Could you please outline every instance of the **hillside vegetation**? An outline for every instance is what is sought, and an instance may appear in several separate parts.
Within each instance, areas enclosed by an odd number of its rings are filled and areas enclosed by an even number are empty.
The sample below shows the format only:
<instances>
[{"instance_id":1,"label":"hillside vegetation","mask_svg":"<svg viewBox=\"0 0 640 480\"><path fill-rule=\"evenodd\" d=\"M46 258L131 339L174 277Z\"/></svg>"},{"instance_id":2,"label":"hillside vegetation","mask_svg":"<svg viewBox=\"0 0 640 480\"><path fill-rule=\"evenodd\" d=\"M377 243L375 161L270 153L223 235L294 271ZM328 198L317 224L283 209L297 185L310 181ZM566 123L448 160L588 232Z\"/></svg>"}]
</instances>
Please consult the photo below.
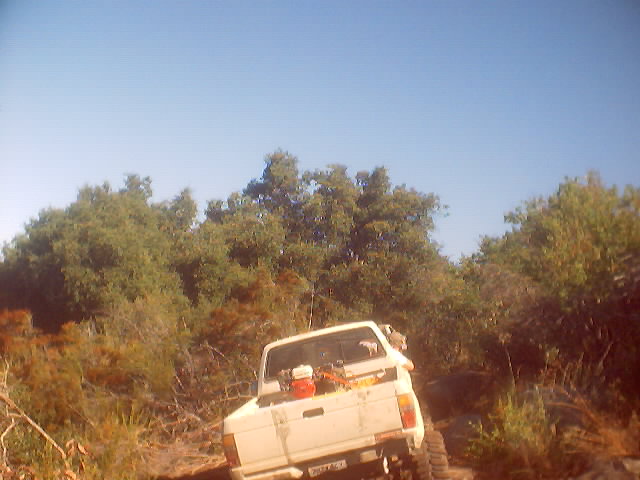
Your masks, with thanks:
<instances>
[{"instance_id":1,"label":"hillside vegetation","mask_svg":"<svg viewBox=\"0 0 640 480\"><path fill-rule=\"evenodd\" d=\"M616 447L616 454L637 454L637 439L626 436L640 403L640 189L629 186L622 192L604 185L595 172L582 179L566 179L550 197L528 200L505 217L513 229L500 238L485 238L478 252L455 265L442 256L430 236L442 207L437 196L393 185L384 167L350 177L345 166L331 165L323 170L299 173L295 156L279 150L266 157L263 175L226 200L210 200L202 221L188 188L166 203L152 203L151 179L129 175L120 191L105 185L84 187L68 208L43 210L4 250L0 270L0 405L0 443L3 478L134 479L215 461L219 452L218 420L247 396L262 346L275 338L340 322L370 319L392 324L409 335L410 353L420 372L431 377L467 369L491 372L506 388L469 454L476 462L511 476L523 471L542 476L577 468L581 457ZM532 386L563 389L592 421L561 435L539 397L518 395ZM621 432L612 444L610 429L616 424Z\"/></svg>"}]
</instances>

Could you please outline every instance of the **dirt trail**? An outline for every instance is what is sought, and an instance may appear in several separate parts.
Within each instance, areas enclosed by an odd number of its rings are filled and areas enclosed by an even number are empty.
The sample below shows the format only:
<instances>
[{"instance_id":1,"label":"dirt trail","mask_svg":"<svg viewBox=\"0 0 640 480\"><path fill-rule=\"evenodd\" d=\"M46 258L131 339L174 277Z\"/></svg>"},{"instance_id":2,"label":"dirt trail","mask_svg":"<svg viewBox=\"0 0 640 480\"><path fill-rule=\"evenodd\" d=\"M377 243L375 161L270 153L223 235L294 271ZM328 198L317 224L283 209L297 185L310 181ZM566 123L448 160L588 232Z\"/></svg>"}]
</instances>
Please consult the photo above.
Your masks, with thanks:
<instances>
[{"instance_id":1,"label":"dirt trail","mask_svg":"<svg viewBox=\"0 0 640 480\"><path fill-rule=\"evenodd\" d=\"M226 467L217 467L217 468L201 472L196 474L177 477L160 477L156 480L229 480L230 478ZM473 470L471 468L459 466L450 467L451 480L472 480L475 478Z\"/></svg>"},{"instance_id":2,"label":"dirt trail","mask_svg":"<svg viewBox=\"0 0 640 480\"><path fill-rule=\"evenodd\" d=\"M230 480L228 469L226 465L222 465L214 468L204 470L200 472L192 474L177 476L162 476L157 478L156 480Z\"/></svg>"},{"instance_id":3,"label":"dirt trail","mask_svg":"<svg viewBox=\"0 0 640 480\"><path fill-rule=\"evenodd\" d=\"M456 466L450 466L449 471L451 476L451 480L473 480L475 477L475 473L472 469L468 467Z\"/></svg>"}]
</instances>

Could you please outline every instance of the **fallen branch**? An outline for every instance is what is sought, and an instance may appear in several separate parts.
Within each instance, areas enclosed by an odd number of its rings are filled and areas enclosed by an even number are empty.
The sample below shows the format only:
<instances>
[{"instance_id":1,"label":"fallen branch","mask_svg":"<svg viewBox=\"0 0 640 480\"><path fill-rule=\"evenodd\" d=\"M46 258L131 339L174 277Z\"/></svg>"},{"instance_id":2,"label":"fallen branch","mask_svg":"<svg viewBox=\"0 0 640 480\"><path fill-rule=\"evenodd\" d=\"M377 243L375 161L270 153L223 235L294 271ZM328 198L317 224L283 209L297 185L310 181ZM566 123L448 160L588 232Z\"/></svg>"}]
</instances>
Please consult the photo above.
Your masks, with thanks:
<instances>
[{"instance_id":1,"label":"fallen branch","mask_svg":"<svg viewBox=\"0 0 640 480\"><path fill-rule=\"evenodd\" d=\"M63 460L67 461L67 457L66 453L45 430L41 427L33 420L4 393L0 391L0 398L7 406L19 413L19 417L26 421L32 427L49 443L59 452Z\"/></svg>"},{"instance_id":2,"label":"fallen branch","mask_svg":"<svg viewBox=\"0 0 640 480\"><path fill-rule=\"evenodd\" d=\"M3 464L5 466L7 466L7 448L5 443L5 439L6 435L16 426L15 418L11 418L11 423L0 436L0 444L2 448Z\"/></svg>"}]
</instances>

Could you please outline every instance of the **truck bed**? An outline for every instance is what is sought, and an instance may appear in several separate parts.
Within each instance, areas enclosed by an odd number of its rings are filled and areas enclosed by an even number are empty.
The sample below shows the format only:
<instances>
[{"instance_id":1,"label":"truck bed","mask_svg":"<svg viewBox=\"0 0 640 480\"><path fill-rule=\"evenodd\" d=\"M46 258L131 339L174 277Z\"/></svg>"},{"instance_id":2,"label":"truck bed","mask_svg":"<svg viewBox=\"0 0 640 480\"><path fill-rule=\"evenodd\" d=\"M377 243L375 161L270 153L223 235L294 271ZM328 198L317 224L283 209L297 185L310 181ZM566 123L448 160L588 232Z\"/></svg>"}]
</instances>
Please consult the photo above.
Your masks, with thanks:
<instances>
[{"instance_id":1,"label":"truck bed","mask_svg":"<svg viewBox=\"0 0 640 480\"><path fill-rule=\"evenodd\" d=\"M225 420L225 430L235 432L235 439L245 475L285 465L293 465L317 457L321 457L362 447L364 437L370 446L376 443L375 435L401 429L402 425L397 402L396 382L386 382L374 386L333 393L261 408L253 400Z\"/></svg>"}]
</instances>

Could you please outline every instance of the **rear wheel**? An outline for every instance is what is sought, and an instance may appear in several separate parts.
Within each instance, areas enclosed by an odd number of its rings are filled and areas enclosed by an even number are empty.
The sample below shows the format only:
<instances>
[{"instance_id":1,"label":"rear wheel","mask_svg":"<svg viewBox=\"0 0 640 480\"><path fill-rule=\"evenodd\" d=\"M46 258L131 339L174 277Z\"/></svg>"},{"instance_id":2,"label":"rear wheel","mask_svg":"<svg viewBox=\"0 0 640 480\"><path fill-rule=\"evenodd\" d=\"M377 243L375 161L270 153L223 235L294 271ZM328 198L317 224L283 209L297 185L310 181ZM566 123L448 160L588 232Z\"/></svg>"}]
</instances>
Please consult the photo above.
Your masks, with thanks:
<instances>
[{"instance_id":1,"label":"rear wheel","mask_svg":"<svg viewBox=\"0 0 640 480\"><path fill-rule=\"evenodd\" d=\"M426 443L423 442L422 446L413 453L402 459L402 463L400 469L394 472L395 474L392 478L402 480L432 480L431 472L431 468L429 460L429 455L426 448Z\"/></svg>"},{"instance_id":2,"label":"rear wheel","mask_svg":"<svg viewBox=\"0 0 640 480\"><path fill-rule=\"evenodd\" d=\"M450 476L446 449L442 435L437 431L426 431L422 446L426 449L429 461L431 477L434 480L450 480Z\"/></svg>"}]
</instances>

